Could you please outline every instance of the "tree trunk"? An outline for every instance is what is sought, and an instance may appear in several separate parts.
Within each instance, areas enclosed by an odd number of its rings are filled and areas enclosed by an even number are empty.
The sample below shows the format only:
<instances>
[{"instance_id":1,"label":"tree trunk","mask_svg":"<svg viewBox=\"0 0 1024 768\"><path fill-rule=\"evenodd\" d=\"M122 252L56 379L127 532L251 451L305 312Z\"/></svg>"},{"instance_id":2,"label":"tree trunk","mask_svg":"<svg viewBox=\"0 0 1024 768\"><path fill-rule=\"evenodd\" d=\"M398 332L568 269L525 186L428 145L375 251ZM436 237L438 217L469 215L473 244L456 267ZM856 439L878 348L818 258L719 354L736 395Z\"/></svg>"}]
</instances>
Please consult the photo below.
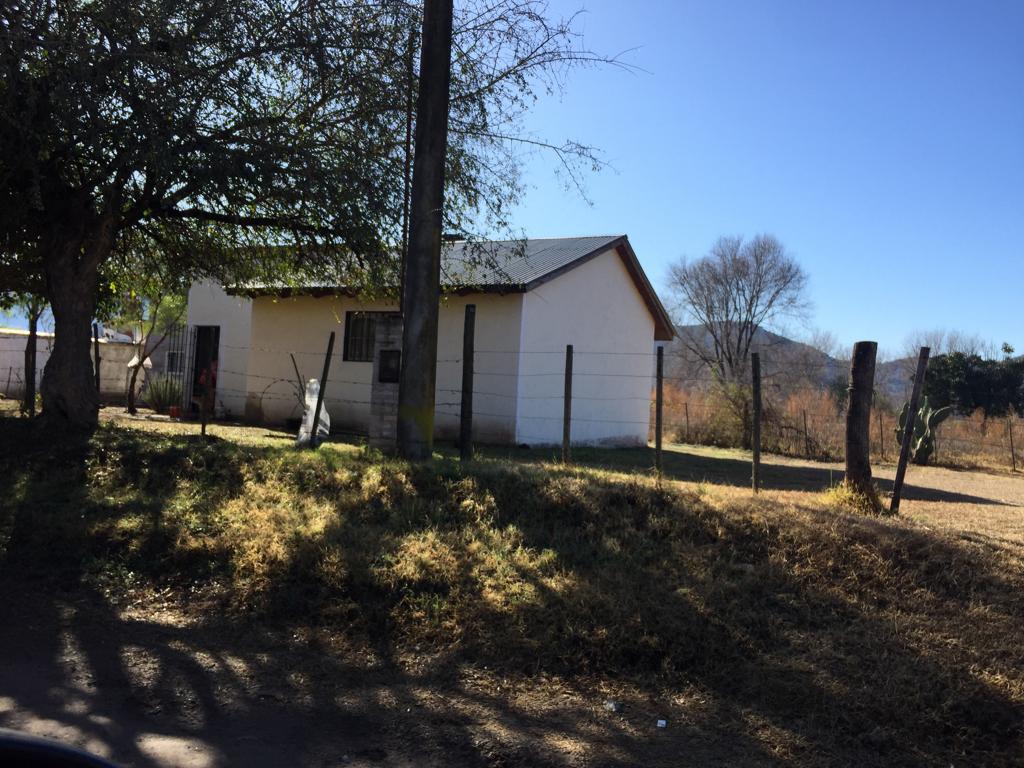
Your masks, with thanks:
<instances>
[{"instance_id":1,"label":"tree trunk","mask_svg":"<svg viewBox=\"0 0 1024 768\"><path fill-rule=\"evenodd\" d=\"M78 428L93 429L98 423L99 400L95 385L91 346L91 325L95 310L98 259L81 260L76 258L80 248L65 245L45 259L45 267L50 304L54 319L54 343L42 380L43 415L46 420Z\"/></svg>"},{"instance_id":2,"label":"tree trunk","mask_svg":"<svg viewBox=\"0 0 1024 768\"><path fill-rule=\"evenodd\" d=\"M127 412L132 415L137 414L136 395L136 387L139 371L142 366L142 360L138 365L131 369L127 394Z\"/></svg>"},{"instance_id":3,"label":"tree trunk","mask_svg":"<svg viewBox=\"0 0 1024 768\"><path fill-rule=\"evenodd\" d=\"M28 338L24 354L24 362L25 384L23 394L23 411L31 417L35 415L36 384L37 348L37 330L40 313L36 311L36 307L33 302L28 309Z\"/></svg>"},{"instance_id":4,"label":"tree trunk","mask_svg":"<svg viewBox=\"0 0 1024 768\"><path fill-rule=\"evenodd\" d=\"M424 6L420 88L418 96L411 198L409 245L405 261L402 303L403 337L397 424L397 442L400 456L421 461L431 458L433 442L440 288L440 259L443 219L445 161L447 148L453 16L453 0L427 0Z\"/></svg>"},{"instance_id":5,"label":"tree trunk","mask_svg":"<svg viewBox=\"0 0 1024 768\"><path fill-rule=\"evenodd\" d=\"M876 359L877 343L865 341L855 343L851 364L848 408L846 423L846 472L845 476L846 482L859 492L873 498L872 475L870 460L870 418Z\"/></svg>"}]
</instances>

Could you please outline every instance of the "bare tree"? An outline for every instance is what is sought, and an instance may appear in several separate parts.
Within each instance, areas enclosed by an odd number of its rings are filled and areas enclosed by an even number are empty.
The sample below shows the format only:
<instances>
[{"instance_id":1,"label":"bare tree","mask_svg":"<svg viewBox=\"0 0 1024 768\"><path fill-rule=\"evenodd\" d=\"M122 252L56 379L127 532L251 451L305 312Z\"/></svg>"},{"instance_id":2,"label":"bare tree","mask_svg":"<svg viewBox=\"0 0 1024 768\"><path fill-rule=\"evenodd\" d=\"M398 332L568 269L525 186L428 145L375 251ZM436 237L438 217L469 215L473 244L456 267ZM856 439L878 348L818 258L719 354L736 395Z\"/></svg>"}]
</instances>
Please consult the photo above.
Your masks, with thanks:
<instances>
[{"instance_id":1,"label":"bare tree","mask_svg":"<svg viewBox=\"0 0 1024 768\"><path fill-rule=\"evenodd\" d=\"M736 383L745 380L751 348L759 329L769 327L785 318L803 317L808 306L805 296L807 275L775 236L763 234L746 241L741 237L721 237L706 256L691 262L684 260L670 267L669 288L676 300L683 352L704 362L719 382Z\"/></svg>"},{"instance_id":2,"label":"bare tree","mask_svg":"<svg viewBox=\"0 0 1024 768\"><path fill-rule=\"evenodd\" d=\"M995 356L997 346L978 335L954 329L936 328L929 330L916 330L907 336L904 344L903 355L912 361L908 369L912 372L916 365L916 361L919 349L923 346L927 346L932 350L931 355L936 356L943 354L960 353L966 356L976 355L991 358Z\"/></svg>"}]
</instances>

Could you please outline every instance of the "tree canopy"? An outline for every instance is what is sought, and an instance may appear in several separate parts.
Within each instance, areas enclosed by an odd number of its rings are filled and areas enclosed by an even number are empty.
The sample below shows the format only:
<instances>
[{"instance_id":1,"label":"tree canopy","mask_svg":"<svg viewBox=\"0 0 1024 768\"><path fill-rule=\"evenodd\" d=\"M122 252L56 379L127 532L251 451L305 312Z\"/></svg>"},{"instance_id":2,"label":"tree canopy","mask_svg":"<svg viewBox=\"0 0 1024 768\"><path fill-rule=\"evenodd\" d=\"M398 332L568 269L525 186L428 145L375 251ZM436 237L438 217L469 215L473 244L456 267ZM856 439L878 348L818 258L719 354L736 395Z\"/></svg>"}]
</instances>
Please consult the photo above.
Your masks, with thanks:
<instances>
[{"instance_id":1,"label":"tree canopy","mask_svg":"<svg viewBox=\"0 0 1024 768\"><path fill-rule=\"evenodd\" d=\"M88 326L93 317L100 270L118 251L156 245L174 267L225 279L288 278L290 274L343 269L350 285L395 285L399 266L393 247L404 238L411 102L415 90L420 8L414 3L361 0L73 0L7 2L0 11L0 227L0 286L15 286L42 274L55 319L56 342L43 383L44 410L82 425L95 422L96 403L88 385ZM515 146L523 140L518 121L538 89L556 86L563 66L600 59L579 48L571 22L548 19L545 4L531 0L469 0L458 7L453 58L451 124L445 211L447 226L462 231L507 226L506 212L519 193ZM595 159L587 148L572 143L548 144L572 172Z\"/></svg>"},{"instance_id":2,"label":"tree canopy","mask_svg":"<svg viewBox=\"0 0 1024 768\"><path fill-rule=\"evenodd\" d=\"M1004 416L1012 411L1018 414L1024 414L1024 358L1020 357L997 360L963 352L951 352L930 359L923 389L935 407L952 406L961 414L969 414L981 408L987 416Z\"/></svg>"},{"instance_id":3,"label":"tree canopy","mask_svg":"<svg viewBox=\"0 0 1024 768\"><path fill-rule=\"evenodd\" d=\"M675 300L681 328L681 341L685 349L712 369L720 380L734 382L745 378L751 348L758 330L766 328L783 318L802 315L806 307L806 274L775 236L762 234L745 241L742 237L721 237L707 255L694 261L683 260L670 267L669 286Z\"/></svg>"}]
</instances>

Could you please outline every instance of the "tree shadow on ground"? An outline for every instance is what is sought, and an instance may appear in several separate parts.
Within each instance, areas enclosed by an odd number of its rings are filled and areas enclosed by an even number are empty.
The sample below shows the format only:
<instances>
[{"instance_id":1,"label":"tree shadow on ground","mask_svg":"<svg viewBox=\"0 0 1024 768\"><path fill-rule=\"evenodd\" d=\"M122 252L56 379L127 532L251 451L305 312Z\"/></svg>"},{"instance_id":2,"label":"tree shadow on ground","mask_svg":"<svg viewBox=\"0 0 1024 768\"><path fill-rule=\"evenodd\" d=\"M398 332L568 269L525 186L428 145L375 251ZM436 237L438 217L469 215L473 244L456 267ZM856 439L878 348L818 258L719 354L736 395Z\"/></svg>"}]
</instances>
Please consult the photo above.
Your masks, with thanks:
<instances>
[{"instance_id":1,"label":"tree shadow on ground","mask_svg":"<svg viewBox=\"0 0 1024 768\"><path fill-rule=\"evenodd\" d=\"M686 446L674 445L663 452L663 475L669 479L747 488L751 486L751 463L749 459L737 457L730 452L689 451ZM799 491L823 491L842 483L845 474L841 468L776 460L771 456L763 456L761 467L761 486L766 490ZM620 449L573 448L572 459L573 465L623 472L654 472L656 451L649 447ZM909 479L904 484L902 498L910 500L1006 506L1006 501L952 491L925 487ZM560 463L560 455L555 449L535 448L529 449L485 446L480 449L483 456L491 458L506 458L521 463ZM876 484L883 493L891 493L894 482L885 478L876 478Z\"/></svg>"},{"instance_id":2,"label":"tree shadow on ground","mask_svg":"<svg viewBox=\"0 0 1024 768\"><path fill-rule=\"evenodd\" d=\"M568 759L544 745L561 740L577 741L602 756L597 765L634 765L643 754L654 765L678 765L676 742L655 741L654 749L628 736L628 721L601 719L599 705L574 693L551 706L516 706L487 680L463 682L455 664L409 669L394 638L365 636L361 630L378 630L374 610L352 633L316 630L317 619L295 613L311 596L297 595L285 577L260 615L222 613L214 602L199 613L160 609L161 595L169 585L181 594L225 574L222 553L206 551L194 560L168 555L178 530L160 503L183 481L202 475L202 491L213 500L230 500L245 492L244 464L263 454L257 448L238 452L230 445L173 434L154 441L124 430L50 444L25 423L1 426L5 447L0 463L12 491L0 506L0 580L8 597L0 638L0 724L60 738L134 766L183 765L566 765ZM125 568L163 574L159 590L133 590L131 576L108 595L106 572L95 573L95 563L122 560ZM97 473L112 472L126 481L118 497L97 497L91 484ZM115 525L135 520L145 529L132 536L138 550L125 554Z\"/></svg>"},{"instance_id":3,"label":"tree shadow on ground","mask_svg":"<svg viewBox=\"0 0 1024 768\"><path fill-rule=\"evenodd\" d=\"M984 549L885 522L805 511L797 522L713 508L698 492L674 492L642 483L491 463L465 469L447 461L419 468L386 467L382 492L353 505L329 485L302 488L337 510L325 532L290 544L289 557L267 590L261 614L224 612L214 601L190 612L159 608L159 593L143 590L144 603L113 606L91 568L119 550L118 525L134 519L145 528L125 563L165 575L178 594L206 601L202 586L227 574L227 554L214 549L194 555L169 554L178 531L159 501L184 482L194 482L214 502L244 498L247 467L264 449L116 435L33 455L30 434L14 437L0 464L12 487L0 510L3 549L0 579L10 599L0 636L0 724L41 728L83 745L106 745L114 758L136 766L193 764L232 765L729 765L828 765L1013 764L1022 749L1021 704L990 680L1018 677L1024 661L1016 640L1024 631L1024 585ZM456 569L441 579L429 568L391 583L377 575L407 544L439 536L451 544ZM96 472L126 473L124 497L97 497L89 485ZM619 716L601 710L602 690L626 691L627 710ZM521 585L515 600L496 600L488 578ZM335 557L345 566L343 587L316 576ZM369 462L352 461L353 473L381 472ZM652 720L667 713L671 728L658 732ZM526 553L492 543L501 534Z\"/></svg>"}]
</instances>

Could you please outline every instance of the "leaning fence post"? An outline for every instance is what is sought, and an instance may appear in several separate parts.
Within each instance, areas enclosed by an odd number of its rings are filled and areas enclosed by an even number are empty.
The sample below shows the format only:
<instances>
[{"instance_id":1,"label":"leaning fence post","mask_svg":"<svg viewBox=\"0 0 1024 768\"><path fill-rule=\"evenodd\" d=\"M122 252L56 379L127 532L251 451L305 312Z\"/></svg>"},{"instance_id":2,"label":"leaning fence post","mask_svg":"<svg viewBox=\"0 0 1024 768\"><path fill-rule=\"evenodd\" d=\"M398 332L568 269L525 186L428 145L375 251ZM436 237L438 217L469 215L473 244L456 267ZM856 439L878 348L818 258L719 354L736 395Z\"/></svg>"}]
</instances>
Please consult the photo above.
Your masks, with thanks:
<instances>
[{"instance_id":1,"label":"leaning fence post","mask_svg":"<svg viewBox=\"0 0 1024 768\"><path fill-rule=\"evenodd\" d=\"M914 421L930 352L930 347L921 347L912 391L903 432L903 438L894 483L892 500L890 506L890 514L897 514L899 510L901 492L905 476L914 429Z\"/></svg>"},{"instance_id":2,"label":"leaning fence post","mask_svg":"<svg viewBox=\"0 0 1024 768\"><path fill-rule=\"evenodd\" d=\"M663 376L664 348L660 346L657 349L656 372L656 394L655 417L655 430L656 470L660 477L663 468L662 455L663 405Z\"/></svg>"},{"instance_id":3,"label":"leaning fence post","mask_svg":"<svg viewBox=\"0 0 1024 768\"><path fill-rule=\"evenodd\" d=\"M1015 473L1017 469L1016 465L1016 461L1013 430L1013 417L1012 412L1008 418L1008 430L1010 447L1012 470Z\"/></svg>"},{"instance_id":4,"label":"leaning fence post","mask_svg":"<svg viewBox=\"0 0 1024 768\"><path fill-rule=\"evenodd\" d=\"M567 344L566 348L563 403L563 427L562 450L562 461L567 464L570 460L571 424L572 381L573 371L573 344Z\"/></svg>"},{"instance_id":5,"label":"leaning fence post","mask_svg":"<svg viewBox=\"0 0 1024 768\"><path fill-rule=\"evenodd\" d=\"M475 327L475 304L467 304L465 308L463 343L463 360L460 417L460 461L470 461L473 456L472 433L474 341Z\"/></svg>"},{"instance_id":6,"label":"leaning fence post","mask_svg":"<svg viewBox=\"0 0 1024 768\"><path fill-rule=\"evenodd\" d=\"M758 353L751 353L753 407L752 434L752 484L753 492L757 493L760 488L760 464L761 442L761 380L760 359Z\"/></svg>"},{"instance_id":7,"label":"leaning fence post","mask_svg":"<svg viewBox=\"0 0 1024 768\"><path fill-rule=\"evenodd\" d=\"M333 348L335 340L335 333L333 330L330 334L322 372L312 425L310 439L310 448L316 448L319 436L319 418L322 410Z\"/></svg>"}]
</instances>

